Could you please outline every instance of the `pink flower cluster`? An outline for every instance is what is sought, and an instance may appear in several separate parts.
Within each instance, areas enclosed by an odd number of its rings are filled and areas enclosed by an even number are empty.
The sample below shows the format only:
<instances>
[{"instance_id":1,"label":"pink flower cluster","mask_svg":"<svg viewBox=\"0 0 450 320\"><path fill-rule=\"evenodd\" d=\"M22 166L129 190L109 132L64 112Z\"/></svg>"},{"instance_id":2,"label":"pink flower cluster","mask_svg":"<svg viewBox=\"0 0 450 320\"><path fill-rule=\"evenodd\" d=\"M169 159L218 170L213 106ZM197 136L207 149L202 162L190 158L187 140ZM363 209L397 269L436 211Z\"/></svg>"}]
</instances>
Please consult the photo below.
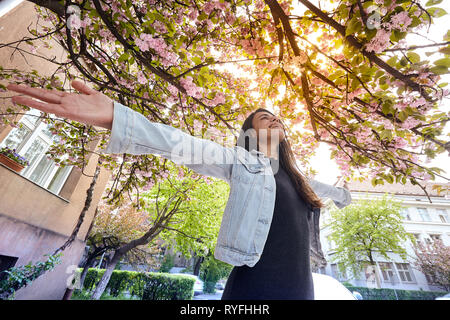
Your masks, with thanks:
<instances>
[{"instance_id":1,"label":"pink flower cluster","mask_svg":"<svg viewBox=\"0 0 450 320\"><path fill-rule=\"evenodd\" d=\"M141 84L145 84L147 83L147 79L145 75L142 71L138 71L138 73L137 78L139 83Z\"/></svg>"},{"instance_id":2,"label":"pink flower cluster","mask_svg":"<svg viewBox=\"0 0 450 320\"><path fill-rule=\"evenodd\" d=\"M241 40L239 43L243 48L244 50L250 54L256 54L260 56L263 56L264 54L264 48L259 40L255 39L243 39L245 40Z\"/></svg>"},{"instance_id":3,"label":"pink flower cluster","mask_svg":"<svg viewBox=\"0 0 450 320\"><path fill-rule=\"evenodd\" d=\"M372 51L376 53L380 53L386 49L389 45L389 39L391 35L391 31L388 31L382 28L377 31L377 32L376 36L369 41L370 42L366 44L366 51L370 52Z\"/></svg>"},{"instance_id":4,"label":"pink flower cluster","mask_svg":"<svg viewBox=\"0 0 450 320\"><path fill-rule=\"evenodd\" d=\"M395 29L399 29L400 31L405 32L407 31L407 27L411 24L412 20L413 19L409 17L407 12L405 11L401 11L401 12L391 17L391 27Z\"/></svg>"},{"instance_id":5,"label":"pink flower cluster","mask_svg":"<svg viewBox=\"0 0 450 320\"><path fill-rule=\"evenodd\" d=\"M225 100L225 96L222 92L218 92L212 100L207 100L206 103L209 106L216 106L216 105L225 103L226 99Z\"/></svg>"},{"instance_id":6,"label":"pink flower cluster","mask_svg":"<svg viewBox=\"0 0 450 320\"><path fill-rule=\"evenodd\" d=\"M135 40L136 45L144 52L150 50L148 49L152 49L162 58L161 64L166 67L176 64L177 60L177 55L170 51L172 46L168 46L165 41L161 38L153 38L151 34L142 33L139 38Z\"/></svg>"},{"instance_id":7,"label":"pink flower cluster","mask_svg":"<svg viewBox=\"0 0 450 320\"><path fill-rule=\"evenodd\" d=\"M394 143L394 148L403 148L408 145L407 140L401 137L395 137L393 141Z\"/></svg>"},{"instance_id":8,"label":"pink flower cluster","mask_svg":"<svg viewBox=\"0 0 450 320\"><path fill-rule=\"evenodd\" d=\"M408 117L400 126L405 129L410 129L420 124L421 123L420 120L418 120L412 117Z\"/></svg>"},{"instance_id":9,"label":"pink flower cluster","mask_svg":"<svg viewBox=\"0 0 450 320\"><path fill-rule=\"evenodd\" d=\"M218 9L224 11L227 9L229 9L230 5L228 2L222 1L224 2L219 1L215 0L217 1L211 1L207 3L203 6L203 11L207 14L209 15L214 9Z\"/></svg>"},{"instance_id":10,"label":"pink flower cluster","mask_svg":"<svg viewBox=\"0 0 450 320\"><path fill-rule=\"evenodd\" d=\"M190 96L197 98L201 98L202 94L201 88L197 87L193 82L193 78L191 76L187 76L187 77L180 80L180 83L186 91L186 93Z\"/></svg>"}]
</instances>

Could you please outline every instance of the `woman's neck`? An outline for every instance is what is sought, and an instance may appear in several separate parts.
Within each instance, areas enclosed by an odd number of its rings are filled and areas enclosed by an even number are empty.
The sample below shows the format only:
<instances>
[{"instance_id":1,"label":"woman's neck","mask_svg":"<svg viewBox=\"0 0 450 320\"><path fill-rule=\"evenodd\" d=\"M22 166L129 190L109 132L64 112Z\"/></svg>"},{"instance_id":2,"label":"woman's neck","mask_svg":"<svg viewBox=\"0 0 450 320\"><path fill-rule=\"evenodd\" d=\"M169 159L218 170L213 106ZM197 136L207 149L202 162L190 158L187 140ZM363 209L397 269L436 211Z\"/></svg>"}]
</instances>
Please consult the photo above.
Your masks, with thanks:
<instances>
[{"instance_id":1,"label":"woman's neck","mask_svg":"<svg viewBox=\"0 0 450 320\"><path fill-rule=\"evenodd\" d=\"M268 158L278 159L279 157L279 145L277 144L261 144L257 147L259 147L259 151L263 152Z\"/></svg>"}]
</instances>

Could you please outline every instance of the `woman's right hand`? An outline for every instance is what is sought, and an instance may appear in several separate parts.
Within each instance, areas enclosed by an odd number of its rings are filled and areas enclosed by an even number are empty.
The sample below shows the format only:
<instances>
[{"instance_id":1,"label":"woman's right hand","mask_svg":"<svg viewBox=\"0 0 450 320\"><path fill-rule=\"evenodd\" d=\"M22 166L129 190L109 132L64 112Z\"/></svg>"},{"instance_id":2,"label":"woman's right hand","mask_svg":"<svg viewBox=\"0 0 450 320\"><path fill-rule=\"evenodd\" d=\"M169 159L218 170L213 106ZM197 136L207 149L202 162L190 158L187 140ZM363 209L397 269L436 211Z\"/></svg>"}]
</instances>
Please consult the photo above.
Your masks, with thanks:
<instances>
[{"instance_id":1,"label":"woman's right hand","mask_svg":"<svg viewBox=\"0 0 450 320\"><path fill-rule=\"evenodd\" d=\"M103 128L112 129L114 110L113 100L104 94L93 89L78 80L71 81L71 86L82 94L72 93L62 91L31 87L25 85L9 84L6 89L27 95L26 96L12 96L12 102L17 103L49 113L55 114L58 117L66 118L90 125L98 126ZM41 100L42 102L31 99L31 97Z\"/></svg>"}]
</instances>

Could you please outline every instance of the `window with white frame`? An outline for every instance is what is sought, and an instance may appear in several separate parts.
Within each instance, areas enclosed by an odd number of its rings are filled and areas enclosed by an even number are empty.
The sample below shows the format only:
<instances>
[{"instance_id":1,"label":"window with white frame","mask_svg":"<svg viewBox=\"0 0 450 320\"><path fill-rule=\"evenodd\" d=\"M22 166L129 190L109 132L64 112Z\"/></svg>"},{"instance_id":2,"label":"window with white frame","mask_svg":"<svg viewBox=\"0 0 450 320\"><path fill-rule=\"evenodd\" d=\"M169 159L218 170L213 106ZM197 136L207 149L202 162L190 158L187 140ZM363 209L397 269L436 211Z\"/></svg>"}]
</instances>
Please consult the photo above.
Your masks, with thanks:
<instances>
[{"instance_id":1,"label":"window with white frame","mask_svg":"<svg viewBox=\"0 0 450 320\"><path fill-rule=\"evenodd\" d=\"M26 158L30 164L20 172L22 176L30 180L56 194L59 193L72 169L72 166L59 166L52 160L48 159L46 152L53 142L59 143L59 137L52 134L49 130L49 125L43 122L40 118L40 111L31 108L22 118L16 127L11 130L4 140L0 143L0 147L8 147L17 151L15 152Z\"/></svg>"},{"instance_id":2,"label":"window with white frame","mask_svg":"<svg viewBox=\"0 0 450 320\"><path fill-rule=\"evenodd\" d=\"M401 209L400 213L403 219L404 220L411 221L411 219L409 213L408 208L405 207Z\"/></svg>"},{"instance_id":3,"label":"window with white frame","mask_svg":"<svg viewBox=\"0 0 450 320\"><path fill-rule=\"evenodd\" d=\"M331 264L331 267L332 277L336 279L341 281L346 279L347 277L345 270L342 273L339 269L339 268L338 264Z\"/></svg>"},{"instance_id":4,"label":"window with white frame","mask_svg":"<svg viewBox=\"0 0 450 320\"><path fill-rule=\"evenodd\" d=\"M396 275L395 271L393 267L393 263L387 262L379 262L378 264L381 271L383 281L393 283L398 282L398 279Z\"/></svg>"},{"instance_id":5,"label":"window with white frame","mask_svg":"<svg viewBox=\"0 0 450 320\"><path fill-rule=\"evenodd\" d=\"M439 217L441 221L441 222L445 223L449 223L450 221L448 217L448 214L446 209L437 209L437 212Z\"/></svg>"},{"instance_id":6,"label":"window with white frame","mask_svg":"<svg viewBox=\"0 0 450 320\"><path fill-rule=\"evenodd\" d=\"M333 250L335 248L334 243L335 242L331 240L331 236L330 235L326 237L328 248L329 251Z\"/></svg>"},{"instance_id":7,"label":"window with white frame","mask_svg":"<svg viewBox=\"0 0 450 320\"><path fill-rule=\"evenodd\" d=\"M399 276L401 281L407 283L413 283L416 281L415 280L412 274L410 266L408 263L395 263Z\"/></svg>"},{"instance_id":8,"label":"window with white frame","mask_svg":"<svg viewBox=\"0 0 450 320\"><path fill-rule=\"evenodd\" d=\"M412 233L412 234L415 239L417 244L420 244L421 242L420 234L418 233Z\"/></svg>"},{"instance_id":9,"label":"window with white frame","mask_svg":"<svg viewBox=\"0 0 450 320\"><path fill-rule=\"evenodd\" d=\"M429 214L427 208L417 208L420 216L423 222L431 222L431 219Z\"/></svg>"},{"instance_id":10,"label":"window with white frame","mask_svg":"<svg viewBox=\"0 0 450 320\"><path fill-rule=\"evenodd\" d=\"M439 234L429 234L429 236L432 242L434 242L438 240L441 240L441 235Z\"/></svg>"}]
</instances>

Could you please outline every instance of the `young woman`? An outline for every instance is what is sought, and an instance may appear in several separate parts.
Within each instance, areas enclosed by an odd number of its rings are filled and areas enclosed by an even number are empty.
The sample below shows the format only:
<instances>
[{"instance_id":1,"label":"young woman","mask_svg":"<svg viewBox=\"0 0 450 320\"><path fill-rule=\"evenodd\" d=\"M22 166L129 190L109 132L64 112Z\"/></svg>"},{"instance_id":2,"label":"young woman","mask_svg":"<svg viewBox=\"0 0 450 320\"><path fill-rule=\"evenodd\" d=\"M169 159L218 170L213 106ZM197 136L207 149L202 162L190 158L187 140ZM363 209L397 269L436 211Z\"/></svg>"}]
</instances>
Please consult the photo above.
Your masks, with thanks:
<instances>
[{"instance_id":1,"label":"young woman","mask_svg":"<svg viewBox=\"0 0 450 320\"><path fill-rule=\"evenodd\" d=\"M268 110L259 109L250 114L244 122L236 146L228 148L206 139L199 139L170 126L150 121L140 114L112 100L105 95L90 88L79 81L74 81L70 84L83 94L69 93L11 84L6 88L29 96L14 96L11 101L87 124L111 129L110 141L103 153L157 154L184 165L201 174L212 176L225 180L230 184L230 192L221 225L214 254L216 258L235 266L227 282L222 299L315 299L310 262L310 247L320 253L318 220L319 210L323 205L319 197L330 197L339 208L349 205L351 198L349 191L341 187L335 187L312 180L308 180L298 169L281 121ZM182 156L173 150L193 144L201 148L188 149ZM36 98L44 102L35 101L29 97Z\"/></svg>"}]
</instances>

